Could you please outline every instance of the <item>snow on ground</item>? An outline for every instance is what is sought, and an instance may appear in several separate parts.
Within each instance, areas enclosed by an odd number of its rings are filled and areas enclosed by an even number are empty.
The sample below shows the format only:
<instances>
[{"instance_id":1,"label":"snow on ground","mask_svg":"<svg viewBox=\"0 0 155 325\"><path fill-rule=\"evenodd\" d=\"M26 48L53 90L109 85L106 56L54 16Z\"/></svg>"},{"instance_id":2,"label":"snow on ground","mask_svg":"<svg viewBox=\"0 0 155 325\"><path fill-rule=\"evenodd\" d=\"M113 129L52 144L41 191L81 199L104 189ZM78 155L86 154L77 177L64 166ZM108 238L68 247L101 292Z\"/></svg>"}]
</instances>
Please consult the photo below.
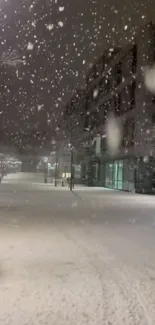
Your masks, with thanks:
<instances>
[{"instance_id":1,"label":"snow on ground","mask_svg":"<svg viewBox=\"0 0 155 325\"><path fill-rule=\"evenodd\" d=\"M48 184L42 184L40 175L20 174L8 175L0 185L0 288L0 324L22 325L55 324L65 325L70 324L108 325L112 324L139 325L151 325L155 323L155 236L155 201L153 196L148 196L110 191L103 189L90 189L78 187L73 194L66 188L56 189Z\"/></svg>"}]
</instances>

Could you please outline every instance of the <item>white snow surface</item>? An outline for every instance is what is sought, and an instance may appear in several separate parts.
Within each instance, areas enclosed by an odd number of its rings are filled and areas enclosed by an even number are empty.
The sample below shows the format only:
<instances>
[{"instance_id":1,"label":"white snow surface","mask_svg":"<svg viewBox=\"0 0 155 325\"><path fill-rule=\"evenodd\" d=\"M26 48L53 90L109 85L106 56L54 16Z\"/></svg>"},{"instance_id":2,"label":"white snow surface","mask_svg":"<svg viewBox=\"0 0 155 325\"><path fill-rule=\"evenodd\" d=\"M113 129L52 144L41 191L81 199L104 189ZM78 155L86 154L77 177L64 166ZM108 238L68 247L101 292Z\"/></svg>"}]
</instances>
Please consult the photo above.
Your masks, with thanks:
<instances>
[{"instance_id":1,"label":"white snow surface","mask_svg":"<svg viewBox=\"0 0 155 325\"><path fill-rule=\"evenodd\" d=\"M0 284L1 288L0 303L0 324L23 325L45 325L71 325L75 324L104 325L116 324L137 325L155 324L155 227L155 200L153 196L148 196L109 191L105 189L97 189L82 187L75 187L74 193L70 193L67 188L55 188L49 184L42 184L43 175L23 174L8 175L0 186Z\"/></svg>"}]
</instances>

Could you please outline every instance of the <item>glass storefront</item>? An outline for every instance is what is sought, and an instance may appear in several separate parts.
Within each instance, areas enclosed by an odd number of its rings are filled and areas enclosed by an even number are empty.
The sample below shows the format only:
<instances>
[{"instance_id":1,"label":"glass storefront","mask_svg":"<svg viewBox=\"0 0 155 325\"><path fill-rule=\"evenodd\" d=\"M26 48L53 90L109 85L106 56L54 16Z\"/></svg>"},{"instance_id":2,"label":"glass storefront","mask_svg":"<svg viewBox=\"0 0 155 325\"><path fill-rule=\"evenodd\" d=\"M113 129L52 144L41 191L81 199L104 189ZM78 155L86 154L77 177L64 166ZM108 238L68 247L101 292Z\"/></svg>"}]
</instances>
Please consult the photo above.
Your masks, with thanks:
<instances>
[{"instance_id":1,"label":"glass storefront","mask_svg":"<svg viewBox=\"0 0 155 325\"><path fill-rule=\"evenodd\" d=\"M150 159L147 163L145 163L143 157L136 159L138 158L132 157L134 158L129 158L106 162L102 161L92 161L86 162L81 164L81 177L80 181L84 184L90 186L98 186L105 187L113 189L127 191L131 192L135 191L141 193L155 193L155 160L151 161ZM145 177L142 176L145 174Z\"/></svg>"},{"instance_id":2,"label":"glass storefront","mask_svg":"<svg viewBox=\"0 0 155 325\"><path fill-rule=\"evenodd\" d=\"M129 191L133 191L135 188L135 161L133 160L125 159L123 163L124 167L123 165L123 190Z\"/></svg>"},{"instance_id":3,"label":"glass storefront","mask_svg":"<svg viewBox=\"0 0 155 325\"><path fill-rule=\"evenodd\" d=\"M106 171L105 186L108 187L121 190L123 189L123 161L119 160L120 161L116 161L108 163L105 164Z\"/></svg>"},{"instance_id":4,"label":"glass storefront","mask_svg":"<svg viewBox=\"0 0 155 325\"><path fill-rule=\"evenodd\" d=\"M89 163L83 163L81 166L81 177L82 183L83 183L89 186L98 186L105 187L118 190L130 191L134 191L136 186L135 181L135 159L129 158L125 159L123 159L107 162L107 163L99 161L89 161Z\"/></svg>"},{"instance_id":5,"label":"glass storefront","mask_svg":"<svg viewBox=\"0 0 155 325\"><path fill-rule=\"evenodd\" d=\"M134 166L129 159L125 159L127 160L118 160L111 162L105 164L105 175L106 173L105 180L105 186L111 188L119 190L123 190L132 191L134 188Z\"/></svg>"},{"instance_id":6,"label":"glass storefront","mask_svg":"<svg viewBox=\"0 0 155 325\"><path fill-rule=\"evenodd\" d=\"M106 173L105 182L105 186L108 187L113 188L113 163L106 163L105 166Z\"/></svg>"},{"instance_id":7,"label":"glass storefront","mask_svg":"<svg viewBox=\"0 0 155 325\"><path fill-rule=\"evenodd\" d=\"M116 188L120 190L124 189L123 188L123 161L117 161L116 163L117 167L116 182Z\"/></svg>"}]
</instances>

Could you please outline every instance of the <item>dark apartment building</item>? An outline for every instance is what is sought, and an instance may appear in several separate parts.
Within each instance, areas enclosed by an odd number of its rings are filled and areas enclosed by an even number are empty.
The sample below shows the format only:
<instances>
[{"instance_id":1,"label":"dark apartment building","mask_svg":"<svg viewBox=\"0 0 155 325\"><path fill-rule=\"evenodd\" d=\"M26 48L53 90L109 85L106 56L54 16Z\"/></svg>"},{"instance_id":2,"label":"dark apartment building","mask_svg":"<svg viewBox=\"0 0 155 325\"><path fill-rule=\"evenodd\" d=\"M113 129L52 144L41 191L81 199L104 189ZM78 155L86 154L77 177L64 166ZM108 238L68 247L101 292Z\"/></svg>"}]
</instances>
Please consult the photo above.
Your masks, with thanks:
<instances>
[{"instance_id":1,"label":"dark apartment building","mask_svg":"<svg viewBox=\"0 0 155 325\"><path fill-rule=\"evenodd\" d=\"M123 48L112 48L105 51L101 57L97 60L88 73L86 78L85 129L89 130L93 136L91 155L83 162L85 172L91 168L91 185L98 185L121 190L134 191L148 193L154 191L155 165L155 98L147 90L144 84L143 67L154 63L155 59L155 27L151 22L143 27L132 43ZM115 158L110 156L106 143L105 123L109 113L113 113L121 121L123 128L123 136L121 148Z\"/></svg>"}]
</instances>

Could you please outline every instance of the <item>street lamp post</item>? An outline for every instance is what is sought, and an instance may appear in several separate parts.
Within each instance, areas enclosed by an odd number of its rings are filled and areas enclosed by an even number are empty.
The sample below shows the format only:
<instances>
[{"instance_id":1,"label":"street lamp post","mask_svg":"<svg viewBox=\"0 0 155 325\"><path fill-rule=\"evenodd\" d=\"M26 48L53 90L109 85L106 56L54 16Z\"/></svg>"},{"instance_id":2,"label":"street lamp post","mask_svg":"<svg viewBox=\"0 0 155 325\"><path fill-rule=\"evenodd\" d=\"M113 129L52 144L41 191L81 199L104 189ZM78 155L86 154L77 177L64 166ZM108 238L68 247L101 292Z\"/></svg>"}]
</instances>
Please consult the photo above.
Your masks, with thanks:
<instances>
[{"instance_id":1,"label":"street lamp post","mask_svg":"<svg viewBox=\"0 0 155 325\"><path fill-rule=\"evenodd\" d=\"M58 148L56 144L56 153L55 166L55 187L57 187L57 183L58 169Z\"/></svg>"},{"instance_id":2,"label":"street lamp post","mask_svg":"<svg viewBox=\"0 0 155 325\"><path fill-rule=\"evenodd\" d=\"M45 163L44 174L44 183L47 183L47 167Z\"/></svg>"},{"instance_id":3,"label":"street lamp post","mask_svg":"<svg viewBox=\"0 0 155 325\"><path fill-rule=\"evenodd\" d=\"M70 149L71 157L71 164L70 168L71 170L70 175L71 173L70 182L70 191L72 191L74 187L74 176L73 163L74 159L73 152L73 147L71 144L71 151Z\"/></svg>"},{"instance_id":4,"label":"street lamp post","mask_svg":"<svg viewBox=\"0 0 155 325\"><path fill-rule=\"evenodd\" d=\"M88 186L92 186L93 184L93 160L92 162L93 158L93 152L92 137L92 133L90 127L86 127L88 128L84 128L86 129L84 130L88 132L88 137L89 149L89 153L90 157L88 158L90 158L87 167L88 165L87 174L87 184Z\"/></svg>"}]
</instances>

